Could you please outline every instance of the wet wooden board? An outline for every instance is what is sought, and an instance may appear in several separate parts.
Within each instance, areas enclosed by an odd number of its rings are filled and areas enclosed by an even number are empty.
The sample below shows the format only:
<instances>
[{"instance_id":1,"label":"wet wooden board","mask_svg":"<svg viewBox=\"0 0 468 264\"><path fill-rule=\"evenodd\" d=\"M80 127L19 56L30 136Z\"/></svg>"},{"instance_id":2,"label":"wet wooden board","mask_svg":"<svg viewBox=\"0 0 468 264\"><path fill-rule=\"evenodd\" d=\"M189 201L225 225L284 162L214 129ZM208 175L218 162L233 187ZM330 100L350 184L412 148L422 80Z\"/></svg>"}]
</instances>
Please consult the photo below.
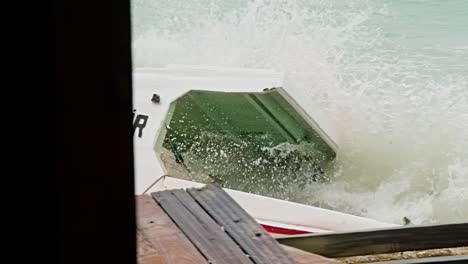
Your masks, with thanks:
<instances>
[{"instance_id":1,"label":"wet wooden board","mask_svg":"<svg viewBox=\"0 0 468 264\"><path fill-rule=\"evenodd\" d=\"M188 193L183 190L169 190L150 194L158 203L203 255L207 259L209 263L218 264L230 263L251 264L251 260L208 214L198 205Z\"/></svg>"},{"instance_id":2,"label":"wet wooden board","mask_svg":"<svg viewBox=\"0 0 468 264\"><path fill-rule=\"evenodd\" d=\"M178 264L207 263L206 260L187 238L149 195L136 196L137 218L137 226L138 264Z\"/></svg>"},{"instance_id":3,"label":"wet wooden board","mask_svg":"<svg viewBox=\"0 0 468 264\"><path fill-rule=\"evenodd\" d=\"M220 187L213 185L208 185L200 189L188 189L187 191L203 208L217 223L224 227L226 232L252 259L257 264L263 263L280 264L293 264L294 262L287 253L270 234L269 234L243 209Z\"/></svg>"},{"instance_id":4,"label":"wet wooden board","mask_svg":"<svg viewBox=\"0 0 468 264\"><path fill-rule=\"evenodd\" d=\"M282 244L290 246L327 257L344 257L387 253L428 249L458 247L468 245L468 223L462 223L460 224L437 225L425 226L401 227L355 232L345 232L315 235L299 235L291 237L277 239Z\"/></svg>"},{"instance_id":5,"label":"wet wooden board","mask_svg":"<svg viewBox=\"0 0 468 264\"><path fill-rule=\"evenodd\" d=\"M368 263L371 264L426 264L447 263L454 263L452 264L459 263L468 263L468 256L445 256L441 257L434 257L426 258L414 259L400 260L390 261L378 262Z\"/></svg>"}]
</instances>

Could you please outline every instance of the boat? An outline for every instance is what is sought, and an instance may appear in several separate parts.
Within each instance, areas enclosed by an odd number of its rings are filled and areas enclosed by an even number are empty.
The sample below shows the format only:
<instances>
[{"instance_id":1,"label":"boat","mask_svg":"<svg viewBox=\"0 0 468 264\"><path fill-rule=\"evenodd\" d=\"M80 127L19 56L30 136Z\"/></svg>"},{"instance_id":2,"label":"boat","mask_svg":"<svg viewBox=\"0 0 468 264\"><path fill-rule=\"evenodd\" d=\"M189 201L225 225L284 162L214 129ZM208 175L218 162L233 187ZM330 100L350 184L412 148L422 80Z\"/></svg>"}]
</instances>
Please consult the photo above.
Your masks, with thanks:
<instances>
[{"instance_id":1,"label":"boat","mask_svg":"<svg viewBox=\"0 0 468 264\"><path fill-rule=\"evenodd\" d=\"M372 219L285 200L285 185L304 186L319 181L325 181L324 171L336 158L339 142L338 134L322 113L311 101L285 86L283 73L265 69L228 68L181 65L168 65L160 68L136 68L133 73L133 112L135 175L135 195L147 194L163 190L199 188L206 184L218 184L267 231L276 238L286 237L301 234L334 232L393 227L397 225Z\"/></svg>"}]
</instances>

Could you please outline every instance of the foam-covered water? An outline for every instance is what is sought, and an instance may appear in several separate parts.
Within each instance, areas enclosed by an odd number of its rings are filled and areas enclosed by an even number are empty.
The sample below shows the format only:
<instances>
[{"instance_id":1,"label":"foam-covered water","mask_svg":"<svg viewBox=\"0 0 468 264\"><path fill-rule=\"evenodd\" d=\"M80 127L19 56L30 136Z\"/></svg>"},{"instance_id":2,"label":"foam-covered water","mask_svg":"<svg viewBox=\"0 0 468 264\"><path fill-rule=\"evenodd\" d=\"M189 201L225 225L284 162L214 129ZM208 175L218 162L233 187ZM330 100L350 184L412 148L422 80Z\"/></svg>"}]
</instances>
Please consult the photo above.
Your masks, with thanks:
<instances>
[{"instance_id":1,"label":"foam-covered water","mask_svg":"<svg viewBox=\"0 0 468 264\"><path fill-rule=\"evenodd\" d=\"M311 184L289 198L293 200L395 223L402 223L402 218L406 215L414 224L468 221L468 26L468 2L461 0L442 1L430 0L325 1L315 0L289 1L247 0L132 0L133 41L133 59L135 67L159 67L170 63L276 69L285 72L287 89L293 89L318 104L338 129L341 140L336 163L327 172L330 182Z\"/></svg>"}]
</instances>

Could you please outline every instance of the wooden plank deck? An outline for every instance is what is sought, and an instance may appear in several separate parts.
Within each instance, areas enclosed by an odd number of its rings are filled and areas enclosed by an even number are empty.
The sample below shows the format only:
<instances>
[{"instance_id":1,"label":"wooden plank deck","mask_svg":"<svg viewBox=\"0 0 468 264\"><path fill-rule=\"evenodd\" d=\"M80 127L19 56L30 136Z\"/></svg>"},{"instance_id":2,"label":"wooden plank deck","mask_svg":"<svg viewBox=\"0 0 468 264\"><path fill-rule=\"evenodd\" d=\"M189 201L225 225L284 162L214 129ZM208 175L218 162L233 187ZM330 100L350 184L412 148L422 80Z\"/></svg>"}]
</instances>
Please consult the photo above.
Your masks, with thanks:
<instances>
[{"instance_id":1,"label":"wooden plank deck","mask_svg":"<svg viewBox=\"0 0 468 264\"><path fill-rule=\"evenodd\" d=\"M200 189L189 189L188 192L219 225L223 226L225 230L234 241L247 253L254 263L289 264L294 263L283 248L279 246L278 242L268 233L242 208L224 191L219 187L213 185L209 185Z\"/></svg>"},{"instance_id":2,"label":"wooden plank deck","mask_svg":"<svg viewBox=\"0 0 468 264\"><path fill-rule=\"evenodd\" d=\"M220 188L211 186L203 189L192 189L188 192L181 190L164 191L136 197L137 207L138 263L143 264L235 263L249 263L306 264L310 263L325 264L335 264L340 262L277 243L263 228ZM188 193L198 193L193 196Z\"/></svg>"},{"instance_id":3,"label":"wooden plank deck","mask_svg":"<svg viewBox=\"0 0 468 264\"><path fill-rule=\"evenodd\" d=\"M137 218L138 264L179 264L208 263L196 248L179 229L151 197L147 195L136 196Z\"/></svg>"},{"instance_id":4,"label":"wooden plank deck","mask_svg":"<svg viewBox=\"0 0 468 264\"><path fill-rule=\"evenodd\" d=\"M293 237L274 239L221 188L208 185L200 189L176 190L163 191L136 197L137 207L138 264L238 263L245 264L253 263L292 264L302 264L373 263L373 261L390 261L387 263L468 263L468 256L465 248L468 244L468 224L459 224L405 227L314 235L298 235ZM424 255L421 250L456 248L464 249L457 255L429 255ZM392 262L397 256L401 253L402 259ZM413 249L417 257L404 253L411 253ZM412 259L405 259L409 255Z\"/></svg>"},{"instance_id":5,"label":"wooden plank deck","mask_svg":"<svg viewBox=\"0 0 468 264\"><path fill-rule=\"evenodd\" d=\"M198 249L210 263L234 263L251 264L249 257L237 245L222 229L190 196L185 190L169 190L156 193L152 193L152 196Z\"/></svg>"}]
</instances>

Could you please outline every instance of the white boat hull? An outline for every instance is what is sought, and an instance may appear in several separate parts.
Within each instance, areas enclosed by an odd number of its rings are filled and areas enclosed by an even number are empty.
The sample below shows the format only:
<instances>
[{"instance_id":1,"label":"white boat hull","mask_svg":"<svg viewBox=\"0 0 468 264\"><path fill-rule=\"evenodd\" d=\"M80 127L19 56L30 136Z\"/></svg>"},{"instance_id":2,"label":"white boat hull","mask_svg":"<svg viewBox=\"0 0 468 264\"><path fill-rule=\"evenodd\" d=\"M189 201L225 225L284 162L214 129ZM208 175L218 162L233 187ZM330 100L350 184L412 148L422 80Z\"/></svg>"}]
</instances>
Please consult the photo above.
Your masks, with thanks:
<instances>
[{"instance_id":1,"label":"white boat hull","mask_svg":"<svg viewBox=\"0 0 468 264\"><path fill-rule=\"evenodd\" d=\"M166 68L154 69L136 69L134 73L134 131L136 194L155 192L161 190L198 187L204 184L171 177L160 156L155 151L155 146L158 136L165 125L164 121L172 102L192 89L212 91L233 92L258 92L268 87L277 87L283 85L283 74L274 71L253 69L231 69L207 67L171 66ZM334 211L276 199L234 190L225 189L232 198L272 234L276 236L285 236L306 233L320 233L390 227L396 225ZM326 119L318 118L319 110L312 113L305 113L319 123L334 144L340 143L329 123L325 125ZM299 95L289 94L299 104L305 103ZM153 183L162 175L167 175L155 184ZM152 101L154 95L158 95L158 102Z\"/></svg>"},{"instance_id":2,"label":"white boat hull","mask_svg":"<svg viewBox=\"0 0 468 264\"><path fill-rule=\"evenodd\" d=\"M260 224L271 234L276 237L282 237L292 235L311 233L322 233L344 231L354 231L368 229L384 228L393 227L398 225L380 222L372 219L361 217L316 207L267 197L223 188L227 193ZM197 188L203 187L205 184L165 176L152 187L148 192L154 192L164 190L176 189Z\"/></svg>"}]
</instances>

